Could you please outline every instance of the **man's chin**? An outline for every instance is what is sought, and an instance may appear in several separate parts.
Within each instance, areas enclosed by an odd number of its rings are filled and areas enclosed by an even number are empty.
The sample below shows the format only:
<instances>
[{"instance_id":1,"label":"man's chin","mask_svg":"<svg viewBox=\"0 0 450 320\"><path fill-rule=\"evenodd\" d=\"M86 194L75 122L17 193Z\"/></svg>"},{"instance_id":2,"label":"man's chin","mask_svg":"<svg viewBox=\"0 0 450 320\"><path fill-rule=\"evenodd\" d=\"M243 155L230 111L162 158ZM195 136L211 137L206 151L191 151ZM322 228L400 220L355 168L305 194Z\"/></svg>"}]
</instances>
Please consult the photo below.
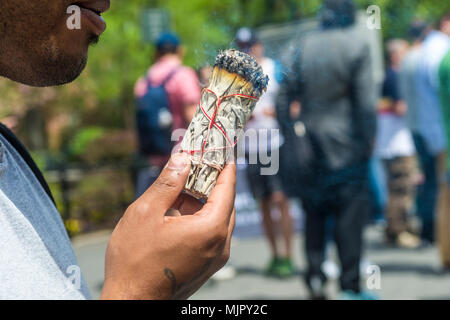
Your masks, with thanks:
<instances>
[{"instance_id":1,"label":"man's chin","mask_svg":"<svg viewBox=\"0 0 450 320\"><path fill-rule=\"evenodd\" d=\"M92 34L84 40L84 45L80 46L76 53L72 50L67 49L67 45L63 50L54 47L51 43L44 46L42 51L37 54L34 52L30 59L22 59L22 62L26 60L30 64L20 65L5 71L2 75L14 81L30 86L39 87L60 86L74 81L83 71L87 65L89 46L96 44L99 40L99 36Z\"/></svg>"},{"instance_id":2,"label":"man's chin","mask_svg":"<svg viewBox=\"0 0 450 320\"><path fill-rule=\"evenodd\" d=\"M87 63L87 56L83 56L80 60L80 62L72 68L66 70L66 72L64 76L59 79L59 83L53 84L56 85L61 85L69 83L77 79L81 74L86 67Z\"/></svg>"},{"instance_id":3,"label":"man's chin","mask_svg":"<svg viewBox=\"0 0 450 320\"><path fill-rule=\"evenodd\" d=\"M76 57L67 57L61 61L57 63L52 64L54 69L52 73L47 73L45 84L42 86L57 86L66 84L72 82L78 78L81 74L85 68L87 64L88 48L85 53L80 56ZM88 39L88 46L97 44L99 41L99 36L92 34Z\"/></svg>"},{"instance_id":4,"label":"man's chin","mask_svg":"<svg viewBox=\"0 0 450 320\"><path fill-rule=\"evenodd\" d=\"M27 85L38 87L43 87L58 86L66 84L72 82L79 77L85 68L87 63L87 57L83 57L76 62L60 64L53 64L47 68L47 72L45 74L37 75L35 79Z\"/></svg>"},{"instance_id":5,"label":"man's chin","mask_svg":"<svg viewBox=\"0 0 450 320\"><path fill-rule=\"evenodd\" d=\"M60 56L57 60L41 62L38 66L33 68L33 72L29 73L24 72L22 75L29 75L29 77L23 78L14 77L14 76L7 77L14 81L27 85L35 87L41 87L60 86L72 82L82 73L86 66L87 62L87 55L82 55L77 57L67 56L63 58Z\"/></svg>"}]
</instances>

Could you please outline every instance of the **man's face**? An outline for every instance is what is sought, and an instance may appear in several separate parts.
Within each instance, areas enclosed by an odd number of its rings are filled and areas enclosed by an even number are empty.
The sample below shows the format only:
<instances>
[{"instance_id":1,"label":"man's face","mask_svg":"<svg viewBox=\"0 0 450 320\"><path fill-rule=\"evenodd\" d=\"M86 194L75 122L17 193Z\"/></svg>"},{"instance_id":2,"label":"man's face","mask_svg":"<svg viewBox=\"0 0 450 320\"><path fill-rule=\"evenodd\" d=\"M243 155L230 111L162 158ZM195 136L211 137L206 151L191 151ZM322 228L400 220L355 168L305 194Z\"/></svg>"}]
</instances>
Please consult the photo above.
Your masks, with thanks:
<instances>
[{"instance_id":1,"label":"man's face","mask_svg":"<svg viewBox=\"0 0 450 320\"><path fill-rule=\"evenodd\" d=\"M110 0L0 0L0 75L25 84L35 86L47 86L64 84L73 81L82 71L86 65L89 45L97 40L106 27L99 14L109 8ZM71 5L76 5L80 7L81 17L79 28L73 29L74 23L68 25L68 20L75 11L66 12Z\"/></svg>"}]
</instances>

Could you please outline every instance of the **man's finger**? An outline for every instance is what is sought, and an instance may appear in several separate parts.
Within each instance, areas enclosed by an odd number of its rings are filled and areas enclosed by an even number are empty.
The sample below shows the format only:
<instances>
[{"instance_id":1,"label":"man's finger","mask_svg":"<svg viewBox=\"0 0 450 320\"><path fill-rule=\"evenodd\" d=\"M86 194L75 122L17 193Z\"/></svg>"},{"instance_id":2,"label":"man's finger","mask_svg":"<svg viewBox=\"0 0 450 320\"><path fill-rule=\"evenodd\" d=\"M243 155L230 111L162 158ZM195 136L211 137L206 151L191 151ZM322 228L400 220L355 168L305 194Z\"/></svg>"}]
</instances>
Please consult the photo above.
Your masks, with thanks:
<instances>
[{"instance_id":1,"label":"man's finger","mask_svg":"<svg viewBox=\"0 0 450 320\"><path fill-rule=\"evenodd\" d=\"M213 190L207 202L201 211L201 214L208 215L216 221L228 225L233 211L235 197L236 175L236 164L228 164L221 173Z\"/></svg>"},{"instance_id":2,"label":"man's finger","mask_svg":"<svg viewBox=\"0 0 450 320\"><path fill-rule=\"evenodd\" d=\"M166 212L176 200L181 192L184 186L190 170L190 159L188 155L184 153L175 153L172 157L157 179L153 184L141 197L138 202L146 206L153 212L157 212L164 216Z\"/></svg>"}]
</instances>

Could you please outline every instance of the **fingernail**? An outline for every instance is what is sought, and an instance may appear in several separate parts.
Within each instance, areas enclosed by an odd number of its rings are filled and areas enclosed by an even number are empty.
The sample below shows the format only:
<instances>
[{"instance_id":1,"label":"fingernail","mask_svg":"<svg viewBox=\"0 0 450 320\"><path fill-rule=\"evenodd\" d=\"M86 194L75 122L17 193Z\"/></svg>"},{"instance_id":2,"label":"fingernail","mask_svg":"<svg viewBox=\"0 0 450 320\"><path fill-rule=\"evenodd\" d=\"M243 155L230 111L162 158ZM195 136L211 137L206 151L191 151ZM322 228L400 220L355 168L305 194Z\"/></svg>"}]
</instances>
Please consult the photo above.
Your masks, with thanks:
<instances>
[{"instance_id":1,"label":"fingernail","mask_svg":"<svg viewBox=\"0 0 450 320\"><path fill-rule=\"evenodd\" d=\"M177 153L173 155L172 156L168 164L168 168L175 171L182 171L187 167L190 162L190 160L189 156L185 153Z\"/></svg>"}]
</instances>

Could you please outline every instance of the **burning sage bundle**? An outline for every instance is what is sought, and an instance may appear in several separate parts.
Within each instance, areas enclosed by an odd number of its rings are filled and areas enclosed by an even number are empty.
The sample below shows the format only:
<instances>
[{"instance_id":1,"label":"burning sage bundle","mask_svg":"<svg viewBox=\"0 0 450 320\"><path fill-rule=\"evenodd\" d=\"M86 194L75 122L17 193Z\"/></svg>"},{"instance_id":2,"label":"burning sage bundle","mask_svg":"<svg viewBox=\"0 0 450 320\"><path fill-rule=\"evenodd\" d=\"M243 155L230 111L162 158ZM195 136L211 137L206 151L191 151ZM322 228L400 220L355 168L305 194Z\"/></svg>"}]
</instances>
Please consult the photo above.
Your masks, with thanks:
<instances>
[{"instance_id":1,"label":"burning sage bundle","mask_svg":"<svg viewBox=\"0 0 450 320\"><path fill-rule=\"evenodd\" d=\"M190 154L192 163L190 173L185 186L185 191L195 197L201 199L207 199L211 192L221 171L230 157L233 156L239 133L241 133L250 117L256 103L267 87L268 79L254 58L236 50L227 50L219 54L216 59L210 85L203 93L199 106L181 144L181 151Z\"/></svg>"}]
</instances>

